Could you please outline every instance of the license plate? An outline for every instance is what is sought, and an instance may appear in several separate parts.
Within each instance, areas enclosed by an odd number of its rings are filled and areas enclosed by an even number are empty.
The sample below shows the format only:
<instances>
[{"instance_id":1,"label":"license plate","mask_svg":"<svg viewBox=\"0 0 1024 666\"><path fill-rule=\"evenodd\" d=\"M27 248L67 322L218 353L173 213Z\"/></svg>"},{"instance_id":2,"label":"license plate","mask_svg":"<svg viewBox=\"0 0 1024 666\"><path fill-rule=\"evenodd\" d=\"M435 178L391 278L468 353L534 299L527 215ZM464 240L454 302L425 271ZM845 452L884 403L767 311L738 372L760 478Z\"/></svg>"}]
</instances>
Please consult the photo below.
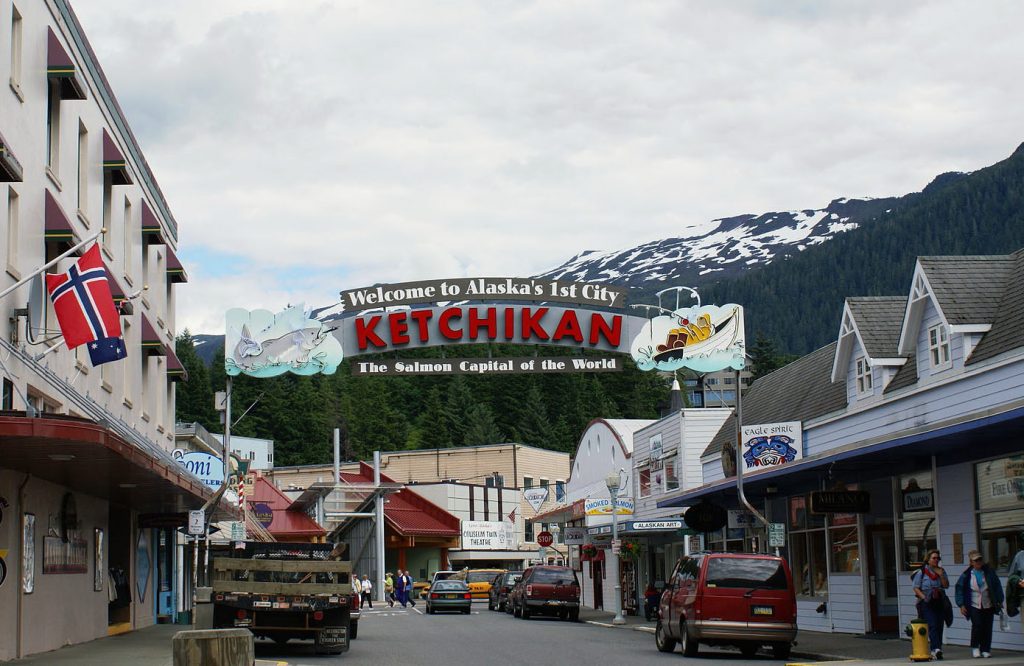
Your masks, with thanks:
<instances>
[{"instance_id":1,"label":"license plate","mask_svg":"<svg viewBox=\"0 0 1024 666\"><path fill-rule=\"evenodd\" d=\"M566 602L563 601L555 600L551 600L547 601L548 606L549 605L562 605Z\"/></svg>"},{"instance_id":2,"label":"license plate","mask_svg":"<svg viewBox=\"0 0 1024 666\"><path fill-rule=\"evenodd\" d=\"M752 614L756 616L772 616L774 613L774 608L771 606L752 606Z\"/></svg>"},{"instance_id":3,"label":"license plate","mask_svg":"<svg viewBox=\"0 0 1024 666\"><path fill-rule=\"evenodd\" d=\"M329 644L345 644L347 637L347 633L346 629L342 627L336 628L327 628L322 630L320 635L322 643Z\"/></svg>"},{"instance_id":4,"label":"license plate","mask_svg":"<svg viewBox=\"0 0 1024 666\"><path fill-rule=\"evenodd\" d=\"M459 596L455 594L446 594L445 597L447 599L455 599Z\"/></svg>"}]
</instances>

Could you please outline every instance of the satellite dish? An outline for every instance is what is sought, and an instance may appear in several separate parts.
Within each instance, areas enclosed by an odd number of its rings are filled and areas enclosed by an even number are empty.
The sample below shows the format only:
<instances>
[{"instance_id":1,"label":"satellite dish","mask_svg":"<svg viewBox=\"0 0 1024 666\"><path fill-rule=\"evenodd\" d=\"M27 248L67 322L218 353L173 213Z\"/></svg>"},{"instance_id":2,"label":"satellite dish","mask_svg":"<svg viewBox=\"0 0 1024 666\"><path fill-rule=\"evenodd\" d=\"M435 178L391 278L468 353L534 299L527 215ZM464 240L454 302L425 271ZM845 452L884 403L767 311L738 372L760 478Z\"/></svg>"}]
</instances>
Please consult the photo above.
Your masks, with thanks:
<instances>
[{"instance_id":1,"label":"satellite dish","mask_svg":"<svg viewBox=\"0 0 1024 666\"><path fill-rule=\"evenodd\" d=\"M28 319L28 325L31 333L30 338L34 338L36 333L43 334L45 325L47 307L49 299L45 289L43 275L36 275L29 284Z\"/></svg>"}]
</instances>

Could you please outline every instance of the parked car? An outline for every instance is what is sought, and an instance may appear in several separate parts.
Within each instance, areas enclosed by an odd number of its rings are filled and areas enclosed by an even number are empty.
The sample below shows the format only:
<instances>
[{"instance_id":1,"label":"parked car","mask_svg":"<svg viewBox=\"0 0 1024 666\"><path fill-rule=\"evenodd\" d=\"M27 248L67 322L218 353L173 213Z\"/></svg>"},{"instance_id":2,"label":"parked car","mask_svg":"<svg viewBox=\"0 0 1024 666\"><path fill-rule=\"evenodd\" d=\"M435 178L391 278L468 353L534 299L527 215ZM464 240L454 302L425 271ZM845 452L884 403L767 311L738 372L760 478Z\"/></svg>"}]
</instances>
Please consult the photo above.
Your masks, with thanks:
<instances>
[{"instance_id":1,"label":"parked car","mask_svg":"<svg viewBox=\"0 0 1024 666\"><path fill-rule=\"evenodd\" d=\"M462 580L466 582L474 599L488 599L492 582L497 574L504 573L505 569L465 569L455 574L452 578Z\"/></svg>"},{"instance_id":2,"label":"parked car","mask_svg":"<svg viewBox=\"0 0 1024 666\"><path fill-rule=\"evenodd\" d=\"M661 598L655 634L656 645L661 652L672 652L679 642L686 657L697 655L700 644L736 646L748 660L764 645L770 645L775 659L788 659L797 633L797 609L792 575L785 560L776 556L730 553L704 553L680 558Z\"/></svg>"},{"instance_id":3,"label":"parked car","mask_svg":"<svg viewBox=\"0 0 1024 666\"><path fill-rule=\"evenodd\" d=\"M505 611L509 591L522 576L522 571L506 571L495 576L492 581L488 599L489 599L488 608L491 610Z\"/></svg>"},{"instance_id":4,"label":"parked car","mask_svg":"<svg viewBox=\"0 0 1024 666\"><path fill-rule=\"evenodd\" d=\"M468 585L463 581L450 579L438 581L431 586L426 599L426 609L428 614L434 614L439 611L457 611L469 615L471 611L472 598Z\"/></svg>"},{"instance_id":5,"label":"parked car","mask_svg":"<svg viewBox=\"0 0 1024 666\"><path fill-rule=\"evenodd\" d=\"M540 565L527 568L509 596L509 601L513 606L513 615L527 620L534 615L550 615L577 622L579 615L580 586L575 574L570 568L564 566Z\"/></svg>"},{"instance_id":6,"label":"parked car","mask_svg":"<svg viewBox=\"0 0 1024 666\"><path fill-rule=\"evenodd\" d=\"M506 596L506 601L504 609L506 613L513 615L513 606L512 599L513 595L521 580L521 576L520 579L515 581L509 586L509 590Z\"/></svg>"},{"instance_id":7,"label":"parked car","mask_svg":"<svg viewBox=\"0 0 1024 666\"><path fill-rule=\"evenodd\" d=\"M434 573L429 583L414 582L412 598L419 598L426 599L429 590L432 585L438 581L442 580L446 580L459 573L454 570L442 570Z\"/></svg>"}]
</instances>

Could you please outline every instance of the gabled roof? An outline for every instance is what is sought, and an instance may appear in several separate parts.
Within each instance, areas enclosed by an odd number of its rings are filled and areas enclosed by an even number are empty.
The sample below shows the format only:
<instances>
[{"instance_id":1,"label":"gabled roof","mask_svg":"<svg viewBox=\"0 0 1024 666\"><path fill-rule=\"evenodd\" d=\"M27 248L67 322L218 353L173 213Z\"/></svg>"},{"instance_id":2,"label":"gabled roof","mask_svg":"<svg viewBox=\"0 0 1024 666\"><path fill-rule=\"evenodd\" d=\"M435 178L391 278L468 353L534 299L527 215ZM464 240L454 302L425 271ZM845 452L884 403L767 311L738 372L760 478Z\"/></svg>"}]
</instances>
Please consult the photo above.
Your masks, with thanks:
<instances>
[{"instance_id":1,"label":"gabled roof","mask_svg":"<svg viewBox=\"0 0 1024 666\"><path fill-rule=\"evenodd\" d=\"M964 365L969 365L998 355L1006 351L1024 346L1024 250L1019 250L1011 255L1013 267L1007 278L1006 283L992 322L992 327L983 337Z\"/></svg>"},{"instance_id":2,"label":"gabled roof","mask_svg":"<svg viewBox=\"0 0 1024 666\"><path fill-rule=\"evenodd\" d=\"M982 256L967 256L919 257L918 261L927 278L933 294L949 326L977 324L990 324L994 321L1002 296L1015 263L1013 255L1000 255Z\"/></svg>"},{"instance_id":3,"label":"gabled roof","mask_svg":"<svg viewBox=\"0 0 1024 666\"><path fill-rule=\"evenodd\" d=\"M385 521L402 536L434 536L455 537L461 535L461 526L459 518L418 494L408 489L403 489L395 493L389 494L384 505ZM341 477L344 482L360 485L373 484L373 468L365 462L360 462L360 472L357 474L342 472ZM381 482L394 483L393 479L381 473Z\"/></svg>"},{"instance_id":4,"label":"gabled roof","mask_svg":"<svg viewBox=\"0 0 1024 666\"><path fill-rule=\"evenodd\" d=\"M755 381L742 397L743 421L747 424L753 424L789 421L804 421L845 408L847 404L846 387L843 382L831 382L831 371L838 343L833 342ZM736 421L734 415L727 419L702 455L706 456L721 452L724 443L735 441Z\"/></svg>"},{"instance_id":5,"label":"gabled roof","mask_svg":"<svg viewBox=\"0 0 1024 666\"><path fill-rule=\"evenodd\" d=\"M255 504L266 504L272 509L272 521L266 528L275 539L287 541L290 537L326 536L326 532L321 526L303 512L295 510L289 510L293 503L291 499L266 479L258 476L254 485L252 495L248 499L250 512Z\"/></svg>"},{"instance_id":6,"label":"gabled roof","mask_svg":"<svg viewBox=\"0 0 1024 666\"><path fill-rule=\"evenodd\" d=\"M906 296L878 296L874 297L851 297L846 300L856 324L858 333L865 350L872 359L897 357L897 347L903 315L905 311L907 300Z\"/></svg>"}]
</instances>

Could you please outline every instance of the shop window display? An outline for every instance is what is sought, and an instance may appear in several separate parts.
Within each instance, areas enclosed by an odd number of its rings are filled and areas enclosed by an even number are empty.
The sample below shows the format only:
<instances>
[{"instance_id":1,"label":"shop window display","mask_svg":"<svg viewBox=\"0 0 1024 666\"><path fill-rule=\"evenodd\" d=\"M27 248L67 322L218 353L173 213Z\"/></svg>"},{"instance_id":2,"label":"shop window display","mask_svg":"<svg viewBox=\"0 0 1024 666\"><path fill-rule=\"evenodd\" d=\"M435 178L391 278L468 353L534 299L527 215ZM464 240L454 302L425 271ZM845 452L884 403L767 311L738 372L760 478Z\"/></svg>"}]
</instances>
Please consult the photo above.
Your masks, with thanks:
<instances>
[{"instance_id":1,"label":"shop window display","mask_svg":"<svg viewBox=\"0 0 1024 666\"><path fill-rule=\"evenodd\" d=\"M901 571L913 571L921 566L928 551L937 547L937 529L934 510L934 483L930 469L916 473L898 476L899 496L897 508L901 537Z\"/></svg>"},{"instance_id":2,"label":"shop window display","mask_svg":"<svg viewBox=\"0 0 1024 666\"><path fill-rule=\"evenodd\" d=\"M810 513L807 496L790 497L788 514L789 534L789 557L797 594L801 596L826 596L828 589L828 565L825 523L824 517Z\"/></svg>"},{"instance_id":3,"label":"shop window display","mask_svg":"<svg viewBox=\"0 0 1024 666\"><path fill-rule=\"evenodd\" d=\"M979 544L987 562L1000 573L1005 574L1016 552L1024 548L1024 541L1021 537L1021 530L1024 525L1024 456L1012 456L974 464L977 519Z\"/></svg>"}]
</instances>

